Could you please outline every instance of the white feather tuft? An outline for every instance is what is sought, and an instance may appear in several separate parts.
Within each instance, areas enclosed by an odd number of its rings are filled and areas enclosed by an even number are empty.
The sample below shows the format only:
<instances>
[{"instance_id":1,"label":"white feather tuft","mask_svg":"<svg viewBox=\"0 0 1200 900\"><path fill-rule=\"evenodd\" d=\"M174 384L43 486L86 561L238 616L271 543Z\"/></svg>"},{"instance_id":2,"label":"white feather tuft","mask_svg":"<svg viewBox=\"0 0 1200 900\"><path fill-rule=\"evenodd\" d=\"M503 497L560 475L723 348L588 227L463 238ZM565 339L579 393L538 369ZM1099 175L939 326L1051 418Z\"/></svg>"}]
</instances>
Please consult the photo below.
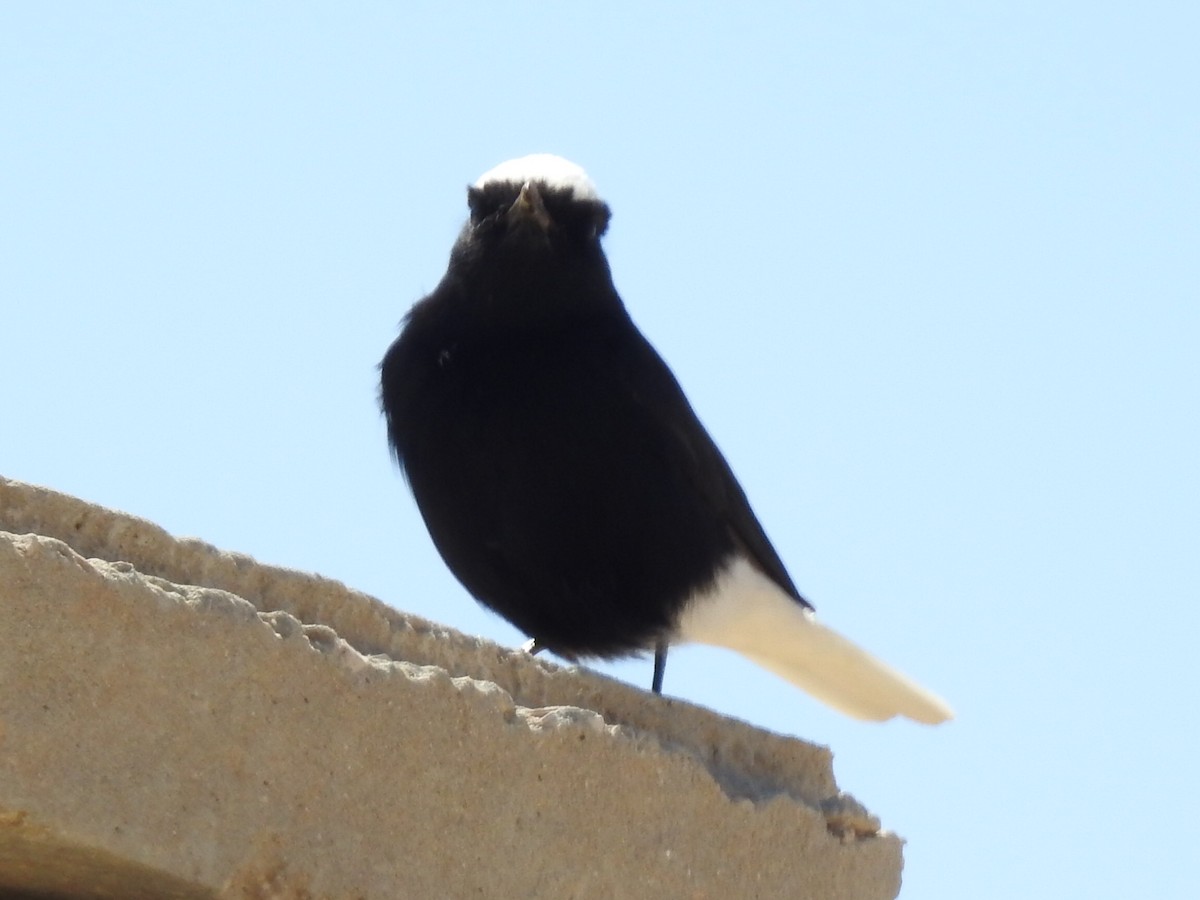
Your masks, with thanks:
<instances>
[{"instance_id":1,"label":"white feather tuft","mask_svg":"<svg viewBox=\"0 0 1200 900\"><path fill-rule=\"evenodd\" d=\"M792 683L829 706L857 719L881 721L900 715L927 724L937 724L953 718L953 712L944 701L834 631L819 623L811 611L801 606L742 556L738 556L722 571L713 587L690 601L681 618L677 638L682 642L696 642L731 649Z\"/></svg>"},{"instance_id":2,"label":"white feather tuft","mask_svg":"<svg viewBox=\"0 0 1200 900\"><path fill-rule=\"evenodd\" d=\"M504 162L480 176L474 186L480 189L491 183L510 182L520 185L530 181L540 182L553 189L566 189L571 191L575 199L593 201L600 200L596 187L583 168L561 157L551 154L533 154Z\"/></svg>"}]
</instances>

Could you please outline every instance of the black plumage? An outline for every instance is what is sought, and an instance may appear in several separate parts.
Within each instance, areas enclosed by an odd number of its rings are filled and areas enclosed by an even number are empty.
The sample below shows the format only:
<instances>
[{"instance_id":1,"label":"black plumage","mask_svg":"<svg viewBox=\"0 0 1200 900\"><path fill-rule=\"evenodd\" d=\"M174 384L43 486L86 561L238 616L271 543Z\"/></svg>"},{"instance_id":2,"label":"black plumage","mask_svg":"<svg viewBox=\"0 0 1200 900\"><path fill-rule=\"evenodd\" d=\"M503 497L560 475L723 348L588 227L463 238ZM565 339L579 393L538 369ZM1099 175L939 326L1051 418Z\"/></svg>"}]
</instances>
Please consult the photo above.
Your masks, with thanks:
<instances>
[{"instance_id":1,"label":"black plumage","mask_svg":"<svg viewBox=\"0 0 1200 900\"><path fill-rule=\"evenodd\" d=\"M614 286L601 243L611 213L581 169L554 156L537 156L511 161L490 172L469 190L470 217L452 250L447 273L434 291L413 307L382 363L382 400L391 444L439 553L468 591L547 649L567 658L625 656L690 638L681 627L690 608L715 596L723 605L741 591L722 588L734 562L748 563L806 621L811 607L797 590L728 465L696 416L671 371L633 323Z\"/></svg>"}]
</instances>

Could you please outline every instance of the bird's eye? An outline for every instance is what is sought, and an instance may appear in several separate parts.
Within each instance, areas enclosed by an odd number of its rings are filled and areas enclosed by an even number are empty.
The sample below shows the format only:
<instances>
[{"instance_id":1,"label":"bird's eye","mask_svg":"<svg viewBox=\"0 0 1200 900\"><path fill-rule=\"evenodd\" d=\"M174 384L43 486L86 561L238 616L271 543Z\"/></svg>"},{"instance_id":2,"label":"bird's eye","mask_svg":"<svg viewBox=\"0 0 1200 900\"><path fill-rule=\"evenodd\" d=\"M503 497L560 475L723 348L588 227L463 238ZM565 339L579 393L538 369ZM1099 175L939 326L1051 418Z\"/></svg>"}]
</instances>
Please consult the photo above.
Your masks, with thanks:
<instances>
[{"instance_id":1,"label":"bird's eye","mask_svg":"<svg viewBox=\"0 0 1200 900\"><path fill-rule=\"evenodd\" d=\"M468 187L468 203L471 225L478 226L486 219L496 214L500 210L494 199L490 199L485 191L475 187Z\"/></svg>"}]
</instances>

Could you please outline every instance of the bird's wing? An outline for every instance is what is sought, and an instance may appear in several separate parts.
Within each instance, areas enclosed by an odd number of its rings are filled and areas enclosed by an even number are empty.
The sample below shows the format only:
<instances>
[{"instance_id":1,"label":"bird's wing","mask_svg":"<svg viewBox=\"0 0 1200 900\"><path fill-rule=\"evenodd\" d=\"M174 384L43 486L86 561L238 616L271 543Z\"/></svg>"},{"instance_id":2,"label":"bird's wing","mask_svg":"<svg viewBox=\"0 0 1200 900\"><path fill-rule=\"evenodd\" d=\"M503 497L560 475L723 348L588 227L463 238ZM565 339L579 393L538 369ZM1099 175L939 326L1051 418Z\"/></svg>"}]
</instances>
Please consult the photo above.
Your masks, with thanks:
<instances>
[{"instance_id":1,"label":"bird's wing","mask_svg":"<svg viewBox=\"0 0 1200 900\"><path fill-rule=\"evenodd\" d=\"M715 513L726 522L734 542L756 566L802 607L809 609L814 608L799 592L753 511L747 498L728 463L698 418L670 369L641 334L636 333L620 371L634 402L646 408L653 419L661 423L671 435L665 446L672 448L677 464L687 472L694 487L704 498Z\"/></svg>"}]
</instances>

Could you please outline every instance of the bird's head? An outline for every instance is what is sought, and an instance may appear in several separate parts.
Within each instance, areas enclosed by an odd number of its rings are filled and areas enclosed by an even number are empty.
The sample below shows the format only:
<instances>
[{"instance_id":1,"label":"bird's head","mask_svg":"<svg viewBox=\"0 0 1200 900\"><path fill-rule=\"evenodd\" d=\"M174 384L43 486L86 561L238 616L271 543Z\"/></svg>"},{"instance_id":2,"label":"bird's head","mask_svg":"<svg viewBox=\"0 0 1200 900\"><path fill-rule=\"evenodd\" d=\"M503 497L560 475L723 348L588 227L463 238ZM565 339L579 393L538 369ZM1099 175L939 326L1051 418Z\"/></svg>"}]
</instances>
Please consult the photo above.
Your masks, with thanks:
<instances>
[{"instance_id":1,"label":"bird's head","mask_svg":"<svg viewBox=\"0 0 1200 900\"><path fill-rule=\"evenodd\" d=\"M582 168L562 158L547 154L538 154L507 161L483 174L467 191L470 216L452 250L446 278L447 290L433 294L430 298L455 298L445 307L455 309L465 322L508 330L623 310L600 242L610 219L609 207L599 197L595 186Z\"/></svg>"},{"instance_id":2,"label":"bird's head","mask_svg":"<svg viewBox=\"0 0 1200 900\"><path fill-rule=\"evenodd\" d=\"M521 258L527 263L534 257L550 254L566 257L596 251L610 219L610 209L600 198L594 184L581 167L560 157L549 154L534 154L505 162L486 172L468 190L469 219L460 240L473 254L494 259L503 256Z\"/></svg>"}]
</instances>

